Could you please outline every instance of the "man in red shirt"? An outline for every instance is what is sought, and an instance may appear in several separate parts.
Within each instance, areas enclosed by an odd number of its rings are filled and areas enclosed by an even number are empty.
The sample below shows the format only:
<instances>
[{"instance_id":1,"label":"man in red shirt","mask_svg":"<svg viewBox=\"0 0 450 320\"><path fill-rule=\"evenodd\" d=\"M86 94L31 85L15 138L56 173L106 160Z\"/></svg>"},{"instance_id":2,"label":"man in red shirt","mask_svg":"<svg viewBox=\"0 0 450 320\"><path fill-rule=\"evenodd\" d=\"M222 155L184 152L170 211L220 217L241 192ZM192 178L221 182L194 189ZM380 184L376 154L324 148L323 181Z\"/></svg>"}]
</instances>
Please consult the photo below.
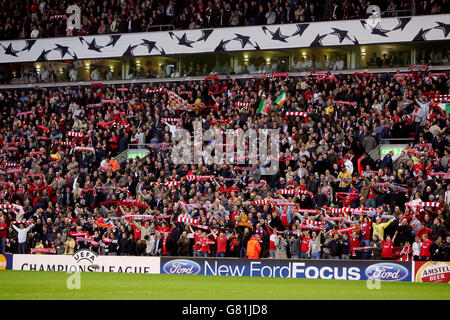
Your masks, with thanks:
<instances>
[{"instance_id":1,"label":"man in red shirt","mask_svg":"<svg viewBox=\"0 0 450 320\"><path fill-rule=\"evenodd\" d=\"M385 260L392 260L393 258L393 247L395 239L397 235L397 231L396 231L392 240L391 239L389 235L386 236L386 240L382 240L382 259Z\"/></svg>"},{"instance_id":2,"label":"man in red shirt","mask_svg":"<svg viewBox=\"0 0 450 320\"><path fill-rule=\"evenodd\" d=\"M432 243L428 238L428 234L424 233L426 234L423 234L423 240L420 248L419 259L419 260L424 261L428 261L430 258L430 248Z\"/></svg>"},{"instance_id":3,"label":"man in red shirt","mask_svg":"<svg viewBox=\"0 0 450 320\"><path fill-rule=\"evenodd\" d=\"M300 252L300 259L307 259L308 257L309 243L311 239L309 235L309 231L308 230L304 230L303 233L301 245Z\"/></svg>"},{"instance_id":4,"label":"man in red shirt","mask_svg":"<svg viewBox=\"0 0 450 320\"><path fill-rule=\"evenodd\" d=\"M194 257L200 257L200 253L201 245L200 246L201 230L197 228L197 232L194 232L194 231L190 225L189 226L191 233L193 233L194 237L194 241L193 254Z\"/></svg>"},{"instance_id":5,"label":"man in red shirt","mask_svg":"<svg viewBox=\"0 0 450 320\"><path fill-rule=\"evenodd\" d=\"M420 239L423 239L423 235L425 235L426 234L428 238L431 236L432 232L428 227L423 224L421 224L417 231L416 235L419 236Z\"/></svg>"},{"instance_id":6,"label":"man in red shirt","mask_svg":"<svg viewBox=\"0 0 450 320\"><path fill-rule=\"evenodd\" d=\"M360 255L361 251L359 250L355 251L354 248L358 248L361 247L361 243L357 236L357 234L356 232L352 232L350 240L350 251L351 255L350 258L353 259L360 259L361 253Z\"/></svg>"},{"instance_id":7,"label":"man in red shirt","mask_svg":"<svg viewBox=\"0 0 450 320\"><path fill-rule=\"evenodd\" d=\"M209 257L210 251L209 245L211 245L216 244L212 241L210 241L206 232L203 232L202 235L197 243L200 245L200 256L203 257Z\"/></svg>"},{"instance_id":8,"label":"man in red shirt","mask_svg":"<svg viewBox=\"0 0 450 320\"><path fill-rule=\"evenodd\" d=\"M160 243L159 243L161 251L161 256L168 256L170 255L170 251L168 249L168 232L165 232L164 235L163 239L161 239Z\"/></svg>"},{"instance_id":9,"label":"man in red shirt","mask_svg":"<svg viewBox=\"0 0 450 320\"><path fill-rule=\"evenodd\" d=\"M224 232L219 232L219 236L217 237L214 233L213 236L215 237L217 245L216 256L217 257L224 257L226 256L227 242L233 235L226 237L225 236Z\"/></svg>"},{"instance_id":10,"label":"man in red shirt","mask_svg":"<svg viewBox=\"0 0 450 320\"><path fill-rule=\"evenodd\" d=\"M371 237L371 226L372 224L369 218L367 216L363 218L363 222L361 225L361 246L363 247L367 247L370 245ZM362 253L362 259L369 259L370 254L371 250L363 250Z\"/></svg>"}]
</instances>

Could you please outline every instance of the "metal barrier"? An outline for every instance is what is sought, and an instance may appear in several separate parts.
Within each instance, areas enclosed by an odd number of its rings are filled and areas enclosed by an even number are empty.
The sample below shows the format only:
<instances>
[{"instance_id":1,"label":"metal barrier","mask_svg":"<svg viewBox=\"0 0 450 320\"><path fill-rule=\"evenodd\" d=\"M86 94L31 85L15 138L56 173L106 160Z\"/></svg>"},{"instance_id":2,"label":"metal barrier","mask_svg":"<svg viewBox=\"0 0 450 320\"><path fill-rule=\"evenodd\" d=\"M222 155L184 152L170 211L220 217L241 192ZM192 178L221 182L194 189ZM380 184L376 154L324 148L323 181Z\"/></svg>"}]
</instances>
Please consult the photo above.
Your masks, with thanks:
<instances>
[{"instance_id":1,"label":"metal barrier","mask_svg":"<svg viewBox=\"0 0 450 320\"><path fill-rule=\"evenodd\" d=\"M412 138L409 138L410 137L406 138L388 138L380 139L380 144L390 144L397 143L395 144L408 143L412 142L416 139Z\"/></svg>"},{"instance_id":2,"label":"metal barrier","mask_svg":"<svg viewBox=\"0 0 450 320\"><path fill-rule=\"evenodd\" d=\"M408 9L404 9L406 10L390 10L382 11L381 14L382 17L391 17L406 16L410 16L414 15L413 11Z\"/></svg>"},{"instance_id":3,"label":"metal barrier","mask_svg":"<svg viewBox=\"0 0 450 320\"><path fill-rule=\"evenodd\" d=\"M148 143L144 144L128 144L128 149L148 149L152 147L152 146L156 144L154 143Z\"/></svg>"},{"instance_id":4,"label":"metal barrier","mask_svg":"<svg viewBox=\"0 0 450 320\"><path fill-rule=\"evenodd\" d=\"M166 30L175 30L175 26L172 24L163 24L165 25L161 25L149 26L147 31L151 31L150 30L155 28L159 28L159 32L160 31L164 30L162 29L166 27L169 29L163 29Z\"/></svg>"}]
</instances>

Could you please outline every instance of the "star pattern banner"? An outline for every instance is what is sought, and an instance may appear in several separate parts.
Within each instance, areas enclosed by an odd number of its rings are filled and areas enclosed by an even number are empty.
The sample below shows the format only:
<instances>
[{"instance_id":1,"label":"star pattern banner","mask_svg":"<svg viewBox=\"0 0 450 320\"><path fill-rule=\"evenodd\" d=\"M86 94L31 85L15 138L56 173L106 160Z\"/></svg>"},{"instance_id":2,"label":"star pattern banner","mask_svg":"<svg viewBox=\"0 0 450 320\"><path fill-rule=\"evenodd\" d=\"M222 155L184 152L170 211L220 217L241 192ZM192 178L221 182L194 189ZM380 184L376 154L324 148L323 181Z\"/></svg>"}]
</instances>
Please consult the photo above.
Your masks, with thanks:
<instances>
[{"instance_id":1,"label":"star pattern banner","mask_svg":"<svg viewBox=\"0 0 450 320\"><path fill-rule=\"evenodd\" d=\"M0 41L0 63L32 62L108 58L205 53L303 48L397 43L409 43L417 41L435 41L448 39L450 31L450 14L388 18L384 18L374 27L365 20L356 20L274 25L226 28L152 32L146 33L118 34L90 36Z\"/></svg>"}]
</instances>

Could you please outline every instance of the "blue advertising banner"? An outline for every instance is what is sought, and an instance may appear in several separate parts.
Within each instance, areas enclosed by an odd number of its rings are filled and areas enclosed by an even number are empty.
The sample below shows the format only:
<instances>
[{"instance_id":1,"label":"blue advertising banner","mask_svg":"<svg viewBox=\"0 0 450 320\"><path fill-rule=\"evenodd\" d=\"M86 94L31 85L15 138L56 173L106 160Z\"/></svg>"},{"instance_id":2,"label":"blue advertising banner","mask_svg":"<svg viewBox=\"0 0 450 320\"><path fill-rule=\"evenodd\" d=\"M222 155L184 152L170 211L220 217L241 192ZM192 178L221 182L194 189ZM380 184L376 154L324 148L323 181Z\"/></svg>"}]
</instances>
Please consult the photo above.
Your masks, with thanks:
<instances>
[{"instance_id":1,"label":"blue advertising banner","mask_svg":"<svg viewBox=\"0 0 450 320\"><path fill-rule=\"evenodd\" d=\"M13 255L11 254L0 254L0 270L11 270L13 265Z\"/></svg>"},{"instance_id":2,"label":"blue advertising banner","mask_svg":"<svg viewBox=\"0 0 450 320\"><path fill-rule=\"evenodd\" d=\"M321 279L362 280L397 281L412 281L412 262L390 261L341 260L292 260L264 259L258 260L227 258L173 258L161 257L161 274L178 274L201 275L228 276L271 277L296 278Z\"/></svg>"}]
</instances>

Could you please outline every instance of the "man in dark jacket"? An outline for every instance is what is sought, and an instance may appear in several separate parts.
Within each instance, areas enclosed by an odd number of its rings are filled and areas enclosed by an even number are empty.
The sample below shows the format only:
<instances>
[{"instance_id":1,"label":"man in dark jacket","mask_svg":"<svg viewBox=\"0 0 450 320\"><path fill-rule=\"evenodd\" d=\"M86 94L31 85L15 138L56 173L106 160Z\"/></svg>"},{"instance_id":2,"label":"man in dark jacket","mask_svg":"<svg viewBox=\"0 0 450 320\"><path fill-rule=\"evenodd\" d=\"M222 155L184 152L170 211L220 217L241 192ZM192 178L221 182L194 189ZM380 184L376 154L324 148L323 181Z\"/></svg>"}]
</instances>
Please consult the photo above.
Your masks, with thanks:
<instances>
[{"instance_id":1,"label":"man in dark jacket","mask_svg":"<svg viewBox=\"0 0 450 320\"><path fill-rule=\"evenodd\" d=\"M77 156L77 161L79 164L80 168L89 168L91 161L92 163L93 157L93 153L89 152L88 154L86 151L82 151L81 153L82 154Z\"/></svg>"},{"instance_id":2,"label":"man in dark jacket","mask_svg":"<svg viewBox=\"0 0 450 320\"><path fill-rule=\"evenodd\" d=\"M332 239L329 243L328 246L330 250L330 255L331 259L340 259L341 255L342 247L342 242L339 238L339 236L338 234L334 234Z\"/></svg>"},{"instance_id":3,"label":"man in dark jacket","mask_svg":"<svg viewBox=\"0 0 450 320\"><path fill-rule=\"evenodd\" d=\"M290 256L293 259L298 259L300 255L300 249L301 239L296 235L292 235L288 241L289 246Z\"/></svg>"},{"instance_id":4,"label":"man in dark jacket","mask_svg":"<svg viewBox=\"0 0 450 320\"><path fill-rule=\"evenodd\" d=\"M116 239L114 234L112 232L111 237L111 242L109 246L108 247L108 255L116 256L117 255L118 247L118 243L117 239Z\"/></svg>"},{"instance_id":5,"label":"man in dark jacket","mask_svg":"<svg viewBox=\"0 0 450 320\"><path fill-rule=\"evenodd\" d=\"M450 261L450 234L448 234L446 238L446 241L444 245L444 253L442 261Z\"/></svg>"},{"instance_id":6,"label":"man in dark jacket","mask_svg":"<svg viewBox=\"0 0 450 320\"><path fill-rule=\"evenodd\" d=\"M407 219L403 219L401 223L398 227L398 234L395 243L396 246L398 246L402 243L405 243L405 241L409 241L411 244L412 240L412 228L410 224L408 223Z\"/></svg>"},{"instance_id":7,"label":"man in dark jacket","mask_svg":"<svg viewBox=\"0 0 450 320\"><path fill-rule=\"evenodd\" d=\"M190 244L190 240L187 236L187 233L184 231L181 236L177 242L178 248L178 252L177 252L179 256L188 256L189 254Z\"/></svg>"},{"instance_id":8,"label":"man in dark jacket","mask_svg":"<svg viewBox=\"0 0 450 320\"><path fill-rule=\"evenodd\" d=\"M119 140L118 145L119 153L120 153L128 149L129 140L128 137L128 133L125 133Z\"/></svg>"},{"instance_id":9,"label":"man in dark jacket","mask_svg":"<svg viewBox=\"0 0 450 320\"><path fill-rule=\"evenodd\" d=\"M144 240L138 240L137 243L137 254L138 256L142 256L146 255L146 246L147 248L146 241Z\"/></svg>"},{"instance_id":10,"label":"man in dark jacket","mask_svg":"<svg viewBox=\"0 0 450 320\"><path fill-rule=\"evenodd\" d=\"M133 234L130 234L128 239L128 243L127 250L128 255L134 256L137 255L137 250L136 245L137 245Z\"/></svg>"},{"instance_id":11,"label":"man in dark jacket","mask_svg":"<svg viewBox=\"0 0 450 320\"><path fill-rule=\"evenodd\" d=\"M444 257L446 249L442 240L442 237L440 236L431 244L430 248L431 258L432 261L442 261Z\"/></svg>"},{"instance_id":12,"label":"man in dark jacket","mask_svg":"<svg viewBox=\"0 0 450 320\"><path fill-rule=\"evenodd\" d=\"M383 159L380 165L380 169L382 169L386 167L392 170L393 165L393 161L392 157L394 154L393 150L392 152L391 150Z\"/></svg>"},{"instance_id":13,"label":"man in dark jacket","mask_svg":"<svg viewBox=\"0 0 450 320\"><path fill-rule=\"evenodd\" d=\"M434 241L438 239L438 237L441 237L443 240L446 236L448 231L444 224L442 223L441 219L437 218L435 218L432 226L431 227L431 233L432 231L431 237L432 239L430 240Z\"/></svg>"},{"instance_id":14,"label":"man in dark jacket","mask_svg":"<svg viewBox=\"0 0 450 320\"><path fill-rule=\"evenodd\" d=\"M324 206L328 205L328 199L326 195L322 192L322 188L318 186L317 193L314 197L316 208L317 209L321 208Z\"/></svg>"},{"instance_id":15,"label":"man in dark jacket","mask_svg":"<svg viewBox=\"0 0 450 320\"><path fill-rule=\"evenodd\" d=\"M127 235L124 231L122 234L121 240L120 238L119 243L118 254L122 256L127 256L128 254L128 245L129 241L127 237Z\"/></svg>"},{"instance_id":16,"label":"man in dark jacket","mask_svg":"<svg viewBox=\"0 0 450 320\"><path fill-rule=\"evenodd\" d=\"M375 260L381 260L382 248L382 244L377 235L374 234L370 243L370 247L372 248L372 259Z\"/></svg>"},{"instance_id":17,"label":"man in dark jacket","mask_svg":"<svg viewBox=\"0 0 450 320\"><path fill-rule=\"evenodd\" d=\"M239 242L240 246L240 258L246 258L247 254L246 253L247 248L247 244L250 239L251 236L249 228L245 228L243 233L240 236Z\"/></svg>"}]
</instances>

